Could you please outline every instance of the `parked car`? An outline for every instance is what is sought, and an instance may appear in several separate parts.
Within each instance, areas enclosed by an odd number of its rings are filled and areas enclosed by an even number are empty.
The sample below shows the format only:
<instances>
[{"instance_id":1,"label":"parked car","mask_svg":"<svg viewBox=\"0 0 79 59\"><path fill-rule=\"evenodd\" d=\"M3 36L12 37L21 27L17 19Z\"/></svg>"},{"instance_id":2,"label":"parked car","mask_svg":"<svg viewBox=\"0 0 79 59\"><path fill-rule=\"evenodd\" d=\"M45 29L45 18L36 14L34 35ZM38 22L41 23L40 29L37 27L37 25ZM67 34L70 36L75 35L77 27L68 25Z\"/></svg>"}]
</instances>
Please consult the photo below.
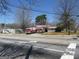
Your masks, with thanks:
<instances>
[{"instance_id":1,"label":"parked car","mask_svg":"<svg viewBox=\"0 0 79 59\"><path fill-rule=\"evenodd\" d=\"M14 34L15 34L15 29L4 29L3 28L2 33L7 34L11 34L9 33Z\"/></svg>"}]
</instances>

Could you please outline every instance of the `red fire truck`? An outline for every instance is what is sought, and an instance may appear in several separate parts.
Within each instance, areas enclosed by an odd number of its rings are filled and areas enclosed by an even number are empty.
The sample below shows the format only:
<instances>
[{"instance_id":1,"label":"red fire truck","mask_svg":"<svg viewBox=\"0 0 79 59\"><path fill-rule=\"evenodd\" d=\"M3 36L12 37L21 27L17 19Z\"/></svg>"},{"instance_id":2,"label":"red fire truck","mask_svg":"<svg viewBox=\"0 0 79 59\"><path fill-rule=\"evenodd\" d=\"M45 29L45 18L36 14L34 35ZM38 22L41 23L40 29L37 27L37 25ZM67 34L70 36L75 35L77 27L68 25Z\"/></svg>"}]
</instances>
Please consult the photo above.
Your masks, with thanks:
<instances>
[{"instance_id":1,"label":"red fire truck","mask_svg":"<svg viewBox=\"0 0 79 59\"><path fill-rule=\"evenodd\" d=\"M35 27L29 27L31 28L26 28L25 33L28 34L32 33L36 33L37 31Z\"/></svg>"},{"instance_id":2,"label":"red fire truck","mask_svg":"<svg viewBox=\"0 0 79 59\"><path fill-rule=\"evenodd\" d=\"M35 33L39 33L44 32L44 29L43 28L31 27L30 28L26 28L25 33L28 34Z\"/></svg>"}]
</instances>

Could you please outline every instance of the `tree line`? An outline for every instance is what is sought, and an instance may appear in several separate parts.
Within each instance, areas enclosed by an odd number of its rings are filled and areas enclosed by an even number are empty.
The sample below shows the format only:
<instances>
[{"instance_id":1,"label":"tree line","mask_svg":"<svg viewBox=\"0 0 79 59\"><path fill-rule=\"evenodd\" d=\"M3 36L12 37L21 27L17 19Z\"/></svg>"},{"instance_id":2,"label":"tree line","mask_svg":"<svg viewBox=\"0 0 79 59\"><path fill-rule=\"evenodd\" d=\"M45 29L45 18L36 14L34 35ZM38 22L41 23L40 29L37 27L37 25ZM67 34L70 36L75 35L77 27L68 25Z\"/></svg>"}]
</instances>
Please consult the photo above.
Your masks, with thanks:
<instances>
[{"instance_id":1,"label":"tree line","mask_svg":"<svg viewBox=\"0 0 79 59\"><path fill-rule=\"evenodd\" d=\"M58 13L57 11L59 23L58 21L57 25L57 30L61 31L65 31L68 32L69 35L70 33L73 29L75 33L77 29L76 26L76 17L75 16L77 11L76 11L78 7L76 4L77 1L78 3L78 0L59 0L59 4L60 4L58 8L59 8ZM35 5L36 1L34 0L28 0L30 1L26 0L21 0L17 2L21 2L20 3L19 7L21 8L17 8L16 12L17 10L16 17L17 20L16 21L17 25L19 25L21 29L22 28L24 30L26 29L24 28L30 27L34 25L31 20L31 11L32 13L31 9L33 5L33 2ZM35 20L35 24L38 25L46 25L47 23L47 17L44 13L43 15L40 15L36 16ZM9 6L7 4L9 3L8 0L0 0L0 13L4 14L6 10L7 12L9 10Z\"/></svg>"}]
</instances>

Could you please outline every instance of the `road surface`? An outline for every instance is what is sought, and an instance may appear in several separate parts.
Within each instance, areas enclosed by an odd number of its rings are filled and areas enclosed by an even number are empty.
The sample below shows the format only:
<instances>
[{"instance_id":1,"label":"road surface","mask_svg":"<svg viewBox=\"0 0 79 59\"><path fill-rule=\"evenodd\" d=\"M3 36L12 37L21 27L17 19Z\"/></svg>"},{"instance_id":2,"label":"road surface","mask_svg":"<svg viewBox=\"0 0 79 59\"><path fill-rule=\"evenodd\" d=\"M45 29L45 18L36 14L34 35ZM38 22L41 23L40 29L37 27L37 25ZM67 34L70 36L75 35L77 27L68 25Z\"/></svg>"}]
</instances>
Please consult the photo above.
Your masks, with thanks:
<instances>
[{"instance_id":1,"label":"road surface","mask_svg":"<svg viewBox=\"0 0 79 59\"><path fill-rule=\"evenodd\" d=\"M51 52L52 54L53 55L47 54L34 53L31 54L30 59L53 59L51 58L56 59L60 59L60 58L62 54L60 52L59 54L56 52L51 51L53 52ZM33 42L31 44L35 46L46 48L53 49L57 50L64 51L66 50L67 46L61 45L55 45L43 43L39 42L41 43L37 42L37 44ZM75 55L75 59L79 59L79 49L78 45L76 51ZM13 41L13 40L7 39L0 39L0 40L5 41ZM14 39L14 43L16 41L17 42L21 42L19 41L15 40ZM17 58L17 59L21 58L25 59L23 58L26 56L22 57ZM5 59L4 57L3 59ZM8 51L9 51L9 50L8 49Z\"/></svg>"},{"instance_id":2,"label":"road surface","mask_svg":"<svg viewBox=\"0 0 79 59\"><path fill-rule=\"evenodd\" d=\"M64 37L65 38L59 39L55 37L53 38L51 37L51 38L47 37L46 38L42 37L40 38L40 37L32 37L32 36L30 37L30 36L27 36L24 38L23 39L21 37L19 41L18 38L16 38L13 36L13 37L9 37L9 38L8 37L4 39L2 39L2 36L0 40L0 42L2 41L7 42L8 41L9 42L10 41L10 42L15 42L17 43L20 42L23 43L23 42L25 43L30 41L32 46L33 45L33 46L42 47L42 48L49 48L49 49L54 49L54 50L65 51L67 47L67 45L59 45L57 44L58 45L50 44L50 43L45 43L45 42L51 42L51 43L54 43L54 42L57 43L61 44L61 43L68 43L69 44L70 42L77 42L78 43L79 41L78 40L76 41L76 40L73 40L73 39L69 40L68 39L73 38L71 37L69 38L67 37L68 38ZM29 59L60 59L61 56L63 53L54 52L54 51L52 51L50 52L51 54L45 54L45 53L43 53L41 54L41 53L33 53L31 54ZM76 50L75 57L74 59L79 59L79 46L78 45ZM11 57L0 57L0 59L4 58L3 59L6 59L6 58L8 59L9 58L10 59ZM15 59L24 59L25 56L22 57L19 57ZM11 50L8 49L8 51L11 53L13 52ZM0 49L2 49L2 47L0 47ZM56 39L58 40L55 42ZM66 42L64 42L64 39ZM41 42L42 40L43 42ZM0 43L0 45L2 44ZM17 53L18 54L19 52ZM26 39L24 40L24 39ZM34 40L32 41L32 40ZM44 42L44 41L46 41ZM35 36L35 35L34 35ZM22 36L21 36L22 37ZM60 37L61 38L61 37ZM21 39L22 39L22 40ZM41 49L40 49L41 50ZM19 51L19 50L18 50ZM6 52L7 52L7 51ZM46 51L47 52L47 51Z\"/></svg>"}]
</instances>

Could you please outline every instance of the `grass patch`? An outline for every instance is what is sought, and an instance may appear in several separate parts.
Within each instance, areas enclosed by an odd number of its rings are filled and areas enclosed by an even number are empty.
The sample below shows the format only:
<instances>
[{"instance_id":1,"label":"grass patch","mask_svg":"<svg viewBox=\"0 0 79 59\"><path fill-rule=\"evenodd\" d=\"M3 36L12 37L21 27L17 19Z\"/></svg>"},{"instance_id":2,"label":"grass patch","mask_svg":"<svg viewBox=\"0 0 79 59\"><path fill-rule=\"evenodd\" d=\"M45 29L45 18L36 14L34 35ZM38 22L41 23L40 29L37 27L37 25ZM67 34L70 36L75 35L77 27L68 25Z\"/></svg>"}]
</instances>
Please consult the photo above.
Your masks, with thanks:
<instances>
[{"instance_id":1,"label":"grass patch","mask_svg":"<svg viewBox=\"0 0 79 59\"><path fill-rule=\"evenodd\" d=\"M79 31L78 30L77 35L79 35Z\"/></svg>"},{"instance_id":2,"label":"grass patch","mask_svg":"<svg viewBox=\"0 0 79 59\"><path fill-rule=\"evenodd\" d=\"M46 32L42 34L46 35L68 35L68 33L66 32ZM71 32L71 35L74 35L76 33Z\"/></svg>"}]
</instances>

